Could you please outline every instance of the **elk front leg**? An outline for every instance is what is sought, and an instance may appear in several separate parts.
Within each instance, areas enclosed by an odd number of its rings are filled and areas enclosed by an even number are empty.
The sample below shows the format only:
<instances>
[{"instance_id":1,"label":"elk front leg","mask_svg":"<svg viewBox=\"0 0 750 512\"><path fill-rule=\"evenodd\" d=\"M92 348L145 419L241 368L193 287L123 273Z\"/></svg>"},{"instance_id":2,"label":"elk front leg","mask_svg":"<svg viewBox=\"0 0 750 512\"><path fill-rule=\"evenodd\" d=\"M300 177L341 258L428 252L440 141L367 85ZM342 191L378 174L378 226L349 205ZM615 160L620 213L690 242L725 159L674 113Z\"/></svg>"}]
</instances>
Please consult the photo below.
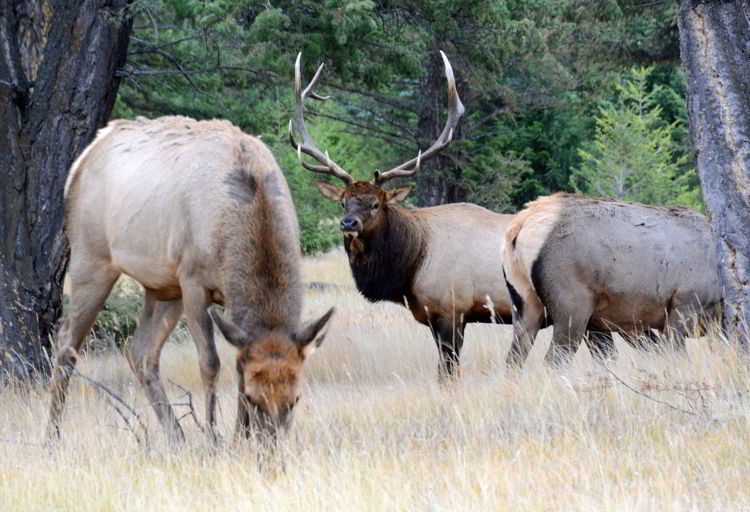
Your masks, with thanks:
<instances>
[{"instance_id":1,"label":"elk front leg","mask_svg":"<svg viewBox=\"0 0 750 512\"><path fill-rule=\"evenodd\" d=\"M462 318L456 319L441 317L433 319L430 323L432 334L439 351L439 355L438 378L440 382L445 382L452 378L457 377L457 371L460 358L460 352L463 342L465 323Z\"/></svg>"},{"instance_id":2,"label":"elk front leg","mask_svg":"<svg viewBox=\"0 0 750 512\"><path fill-rule=\"evenodd\" d=\"M693 294L685 294L676 292L671 299L669 312L664 328L662 332L666 337L675 352L683 355L687 354L685 342L686 335L699 335L702 330L700 325L701 317L704 313L703 305L700 302Z\"/></svg>"},{"instance_id":3,"label":"elk front leg","mask_svg":"<svg viewBox=\"0 0 750 512\"><path fill-rule=\"evenodd\" d=\"M237 440L243 438L250 438L251 433L250 420L250 409L251 405L246 396L244 388L244 378L243 374L239 374L238 400L237 417L236 417L234 437Z\"/></svg>"},{"instance_id":4,"label":"elk front leg","mask_svg":"<svg viewBox=\"0 0 750 512\"><path fill-rule=\"evenodd\" d=\"M144 310L138 326L127 346L125 353L131 367L154 409L160 421L166 430L168 438L171 443L179 443L184 441L184 434L178 422L161 383L159 373L159 363L161 351L164 343L176 324L182 312L182 300L166 301L157 301L152 292L147 289Z\"/></svg>"},{"instance_id":5,"label":"elk front leg","mask_svg":"<svg viewBox=\"0 0 750 512\"><path fill-rule=\"evenodd\" d=\"M220 368L220 360L216 350L214 335L214 325L208 313L208 308L212 303L210 293L200 285L183 285L183 301L190 331L199 355L199 366L205 394L205 414L207 431L212 441L216 440L215 424L216 398L216 384Z\"/></svg>"}]
</instances>

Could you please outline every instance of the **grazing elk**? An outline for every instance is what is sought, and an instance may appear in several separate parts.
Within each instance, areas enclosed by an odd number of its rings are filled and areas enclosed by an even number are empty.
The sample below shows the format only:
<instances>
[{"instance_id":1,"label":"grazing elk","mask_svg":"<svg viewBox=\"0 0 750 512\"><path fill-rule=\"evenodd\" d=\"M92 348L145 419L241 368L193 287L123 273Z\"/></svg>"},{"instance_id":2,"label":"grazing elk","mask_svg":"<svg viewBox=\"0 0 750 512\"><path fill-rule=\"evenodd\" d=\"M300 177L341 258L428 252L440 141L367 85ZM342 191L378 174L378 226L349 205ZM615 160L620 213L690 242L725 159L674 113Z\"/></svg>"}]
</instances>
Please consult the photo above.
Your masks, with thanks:
<instances>
[{"instance_id":1,"label":"grazing elk","mask_svg":"<svg viewBox=\"0 0 750 512\"><path fill-rule=\"evenodd\" d=\"M183 433L158 377L161 348L184 310L199 356L200 371L205 391L206 424L213 438L216 402L215 387L220 365L215 345L212 318L229 343L238 348L236 365L239 376L239 404L235 435L255 429L272 435L288 427L300 392L301 370L305 360L321 342L333 309L307 326L299 327L302 302L298 224L287 184L269 149L259 140L244 133L227 121L197 121L184 117L165 117L153 120L111 121L72 165L65 187L66 230L72 251L68 270L71 288L66 317L60 333L52 384L48 435L58 437L68 382L82 344L116 279L124 272L145 287L145 307L137 328L125 351L128 361L172 441L183 441ZM214 303L225 304L231 312L231 321L209 307Z\"/></svg>"},{"instance_id":2,"label":"grazing elk","mask_svg":"<svg viewBox=\"0 0 750 512\"><path fill-rule=\"evenodd\" d=\"M497 258L502 246L502 234L513 216L497 214L473 204L451 204L409 211L395 205L406 198L410 190L408 185L386 190L382 185L393 178L411 176L419 170L420 164L450 144L455 127L464 110L457 93L452 69L446 56L441 51L448 83L449 109L447 122L438 140L428 149L413 159L387 172L376 172L373 181L357 181L314 145L305 126L303 105L306 98L326 100L312 90L322 71L322 64L304 91L301 86L300 53L295 64L296 124L303 141L297 145L292 131L293 121L289 121L289 137L301 164L308 170L337 177L347 185L343 189L321 181L316 183L323 197L340 202L346 213L340 224L352 272L358 289L370 301L391 301L407 305L416 320L430 327L440 354L439 375L443 378L454 374L463 340L464 327L467 322L489 322L494 317L509 323L511 319L511 303L499 269ZM323 165L309 164L301 158L303 153L312 157Z\"/></svg>"},{"instance_id":3,"label":"grazing elk","mask_svg":"<svg viewBox=\"0 0 750 512\"><path fill-rule=\"evenodd\" d=\"M673 334L677 348L683 347L685 331L698 327L697 314L714 314L721 298L712 231L702 215L689 209L677 207L656 207L610 199L592 198L560 193L532 201L513 221L505 233L503 271L513 303L514 336L508 359L509 364L522 365L546 314L550 316L553 326L553 341L546 355L547 362L565 362L573 356L586 329L605 330L614 329L630 336L652 328Z\"/></svg>"}]
</instances>

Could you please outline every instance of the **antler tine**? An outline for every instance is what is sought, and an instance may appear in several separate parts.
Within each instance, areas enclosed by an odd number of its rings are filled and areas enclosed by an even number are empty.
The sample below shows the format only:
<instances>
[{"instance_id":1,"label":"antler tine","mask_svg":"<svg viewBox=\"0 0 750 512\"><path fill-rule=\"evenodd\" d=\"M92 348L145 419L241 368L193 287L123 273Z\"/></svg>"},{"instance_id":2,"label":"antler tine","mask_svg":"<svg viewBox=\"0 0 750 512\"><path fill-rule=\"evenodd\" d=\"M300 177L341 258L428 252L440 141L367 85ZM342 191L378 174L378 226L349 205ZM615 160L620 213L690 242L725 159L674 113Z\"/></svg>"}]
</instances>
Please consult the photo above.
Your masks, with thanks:
<instances>
[{"instance_id":1,"label":"antler tine","mask_svg":"<svg viewBox=\"0 0 750 512\"><path fill-rule=\"evenodd\" d=\"M323 64L320 65L307 87L303 91L301 83L301 59L302 53L300 52L297 57L295 65L295 83L294 81L296 122L302 141L301 145L295 140L293 132L293 119L289 119L288 134L290 143L296 150L300 164L308 170L319 173L332 175L344 181L347 185L354 182L353 178L344 170L334 162L314 144L305 125L304 118L304 100L309 97L321 101L327 101L331 96L323 96L315 93L313 89L322 72ZM305 162L301 153L305 153L324 165L316 165Z\"/></svg>"},{"instance_id":2,"label":"antler tine","mask_svg":"<svg viewBox=\"0 0 750 512\"><path fill-rule=\"evenodd\" d=\"M448 95L449 103L448 116L445 127L438 138L431 147L422 153L421 150L416 158L410 160L388 171L382 173L378 172L375 173L375 183L380 184L397 177L405 177L413 175L419 170L421 162L432 157L449 145L452 140L453 134L459 120L465 110L457 92L454 74L450 63L444 52L440 51L444 64L446 76L448 84Z\"/></svg>"},{"instance_id":3,"label":"antler tine","mask_svg":"<svg viewBox=\"0 0 750 512\"><path fill-rule=\"evenodd\" d=\"M407 162L398 167L391 170L386 173L382 173L379 171L375 171L375 184L381 184L388 180L398 177L407 177L412 175L419 171L422 157L422 151L419 150L417 158ZM410 170L404 170L400 168L405 166L415 160L414 168Z\"/></svg>"}]
</instances>

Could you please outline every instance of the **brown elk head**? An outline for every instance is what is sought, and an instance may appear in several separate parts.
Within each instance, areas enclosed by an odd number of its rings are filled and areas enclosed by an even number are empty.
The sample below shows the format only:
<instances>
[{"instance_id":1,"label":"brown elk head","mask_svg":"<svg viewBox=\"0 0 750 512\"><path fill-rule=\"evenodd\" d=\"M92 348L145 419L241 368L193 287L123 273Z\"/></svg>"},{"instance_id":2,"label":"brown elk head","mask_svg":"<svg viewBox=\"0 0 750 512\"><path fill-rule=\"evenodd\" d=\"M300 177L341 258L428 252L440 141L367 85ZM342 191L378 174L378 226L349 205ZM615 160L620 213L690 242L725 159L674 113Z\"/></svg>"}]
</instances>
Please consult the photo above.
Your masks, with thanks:
<instances>
[{"instance_id":1,"label":"brown elk head","mask_svg":"<svg viewBox=\"0 0 750 512\"><path fill-rule=\"evenodd\" d=\"M292 422L294 407L300 399L303 363L321 345L326 333L325 328L334 312L334 307L322 316L295 332L288 332L278 329L267 331L251 332L229 320L215 310L210 310L211 316L227 341L238 349L236 364L240 379L239 383L240 399L244 402L247 412L244 418L238 418L245 430L252 431L271 437L288 429Z\"/></svg>"},{"instance_id":2,"label":"brown elk head","mask_svg":"<svg viewBox=\"0 0 750 512\"><path fill-rule=\"evenodd\" d=\"M321 73L323 67L322 63L307 87L303 90L301 84L300 53L297 58L295 66L295 86L296 124L303 141L298 145L293 134L293 119L289 121L288 132L290 142L297 152L300 164L308 170L319 173L332 175L342 180L346 184L344 189L328 183L316 181L317 186L323 196L331 200L340 201L345 212L340 224L340 228L346 237L352 240L352 247L355 251L363 247L361 240L370 238L379 231L385 219L386 211L389 206L403 201L410 191L410 186L403 186L392 189L386 189L382 186L392 178L412 176L418 171L422 162L434 156L451 142L456 124L465 111L457 92L453 70L445 54L441 51L448 83L449 109L446 125L435 143L424 152L420 151L416 157L386 172L376 171L372 181L356 181L343 169L329 158L328 152L323 152L314 145L304 123L304 100L308 97L322 101L331 99L327 96L321 96L314 92L313 88ZM302 158L303 153L312 157L322 165L308 163Z\"/></svg>"}]
</instances>

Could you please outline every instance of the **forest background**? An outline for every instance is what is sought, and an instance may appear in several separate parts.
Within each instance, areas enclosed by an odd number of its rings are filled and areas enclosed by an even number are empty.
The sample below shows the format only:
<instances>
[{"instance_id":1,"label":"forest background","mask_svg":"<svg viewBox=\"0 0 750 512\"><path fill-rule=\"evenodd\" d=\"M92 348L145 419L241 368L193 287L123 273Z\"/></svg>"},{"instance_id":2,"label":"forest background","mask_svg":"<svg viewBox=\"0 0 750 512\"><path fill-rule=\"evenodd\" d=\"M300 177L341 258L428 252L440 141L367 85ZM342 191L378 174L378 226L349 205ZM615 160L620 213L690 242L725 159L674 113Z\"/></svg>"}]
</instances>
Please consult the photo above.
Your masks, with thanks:
<instances>
[{"instance_id":1,"label":"forest background","mask_svg":"<svg viewBox=\"0 0 750 512\"><path fill-rule=\"evenodd\" d=\"M357 179L371 179L374 170L385 170L411 158L438 138L446 113L446 86L439 49L450 57L466 111L451 146L415 175L411 207L462 201L473 202L499 212L516 212L530 199L560 190L658 204L677 204L703 209L689 136L675 3L670 1L626 0L507 0L467 1L279 0L139 0L134 3L135 21L113 118L181 114L199 119L226 118L248 133L260 136L272 149L291 186L301 225L303 249L307 252L325 250L341 242L337 226L338 205L321 198L312 181L322 178L302 168L287 138L287 123L293 112L293 66L298 51L303 53L303 83L308 81L319 64L325 64L318 92L333 96L329 102L308 104L307 117L315 143Z\"/></svg>"},{"instance_id":2,"label":"forest background","mask_svg":"<svg viewBox=\"0 0 750 512\"><path fill-rule=\"evenodd\" d=\"M379 0L0 0L0 75L0 168L4 172L0 198L0 373L27 378L50 367L48 355L63 311L63 281L70 252L64 235L63 190L69 166L110 118L182 114L200 119L223 118L262 138L272 149L291 186L300 220L304 252L321 252L342 242L337 228L340 206L319 196L314 175L300 166L285 133L293 110L292 87L295 58L302 51L304 82L309 81L318 65L325 64L318 92L331 95L332 101L309 104L308 121L314 141L354 176L363 180L411 158L438 138L446 113L446 82L439 50L451 58L466 111L447 150L427 161L411 181L410 207L469 200L499 212L517 212L529 199L560 190L658 204L680 204L705 210L716 234L724 298L723 323L745 346L750 315L748 210L748 80L749 0L706 2L693 0L581 0L391 1Z\"/></svg>"}]
</instances>

